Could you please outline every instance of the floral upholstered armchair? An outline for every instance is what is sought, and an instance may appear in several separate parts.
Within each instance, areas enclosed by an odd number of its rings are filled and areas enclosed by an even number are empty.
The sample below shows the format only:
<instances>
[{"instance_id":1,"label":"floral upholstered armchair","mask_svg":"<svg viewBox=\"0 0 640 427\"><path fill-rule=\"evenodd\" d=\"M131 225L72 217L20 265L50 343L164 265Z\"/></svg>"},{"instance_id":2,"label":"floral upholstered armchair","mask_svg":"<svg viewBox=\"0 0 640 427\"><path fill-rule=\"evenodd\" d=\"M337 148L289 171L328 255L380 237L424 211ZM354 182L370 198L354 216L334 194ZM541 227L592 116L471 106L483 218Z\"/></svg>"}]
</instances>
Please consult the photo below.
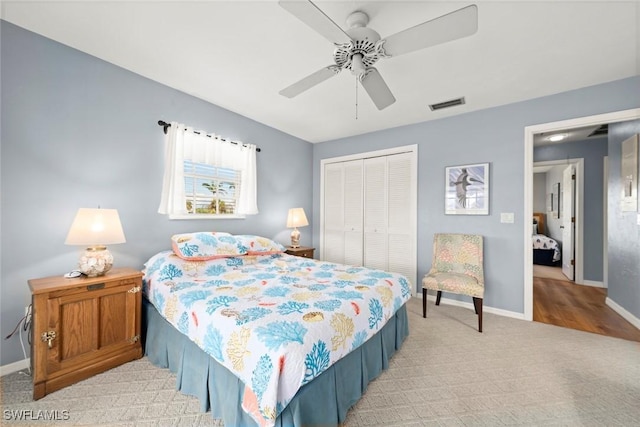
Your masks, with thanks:
<instances>
[{"instance_id":1,"label":"floral upholstered armchair","mask_svg":"<svg viewBox=\"0 0 640 427\"><path fill-rule=\"evenodd\" d=\"M483 256L483 237L479 235L459 234L434 234L433 259L431 269L424 277L422 282L423 290L423 317L426 317L427 290L437 290L436 305L440 305L442 291L446 292L471 296L473 300L475 311L478 316L478 330L482 333L482 313L484 289Z\"/></svg>"}]
</instances>

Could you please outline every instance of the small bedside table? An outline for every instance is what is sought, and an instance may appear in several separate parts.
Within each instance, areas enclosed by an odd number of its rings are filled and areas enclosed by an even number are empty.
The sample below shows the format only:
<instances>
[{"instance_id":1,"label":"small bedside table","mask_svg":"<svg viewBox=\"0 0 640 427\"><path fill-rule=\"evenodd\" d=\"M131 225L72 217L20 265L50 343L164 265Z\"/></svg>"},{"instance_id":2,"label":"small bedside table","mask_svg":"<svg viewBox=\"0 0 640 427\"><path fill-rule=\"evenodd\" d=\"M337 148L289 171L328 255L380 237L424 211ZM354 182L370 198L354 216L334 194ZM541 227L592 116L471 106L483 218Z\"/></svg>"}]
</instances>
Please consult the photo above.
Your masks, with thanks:
<instances>
[{"instance_id":1,"label":"small bedside table","mask_svg":"<svg viewBox=\"0 0 640 427\"><path fill-rule=\"evenodd\" d=\"M141 300L142 272L129 268L115 268L103 276L93 277L65 278L61 275L29 280L28 284L32 294L32 326L31 363L33 370L33 399L37 400L52 392L142 356L140 336L141 320Z\"/></svg>"},{"instance_id":2,"label":"small bedside table","mask_svg":"<svg viewBox=\"0 0 640 427\"><path fill-rule=\"evenodd\" d=\"M313 258L314 254L315 248L311 247L303 247L303 246L295 248L294 248L290 246L285 250L285 253L296 256L308 258Z\"/></svg>"}]
</instances>

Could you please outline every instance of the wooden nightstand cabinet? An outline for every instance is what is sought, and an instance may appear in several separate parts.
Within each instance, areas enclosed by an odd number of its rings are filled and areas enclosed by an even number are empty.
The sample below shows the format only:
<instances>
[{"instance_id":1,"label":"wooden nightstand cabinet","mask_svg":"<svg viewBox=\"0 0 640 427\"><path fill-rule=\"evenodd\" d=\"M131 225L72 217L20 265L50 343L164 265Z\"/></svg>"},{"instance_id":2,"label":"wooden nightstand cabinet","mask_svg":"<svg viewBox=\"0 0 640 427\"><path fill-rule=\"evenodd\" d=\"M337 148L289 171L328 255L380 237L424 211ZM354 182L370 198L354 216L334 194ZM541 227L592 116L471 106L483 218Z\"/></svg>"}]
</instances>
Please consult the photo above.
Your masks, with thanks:
<instances>
[{"instance_id":1,"label":"wooden nightstand cabinet","mask_svg":"<svg viewBox=\"0 0 640 427\"><path fill-rule=\"evenodd\" d=\"M52 392L124 363L142 357L140 337L142 272L128 268L117 268L109 271L106 275L92 278L66 278L59 276L28 280L32 295L32 318L33 332L31 348L31 363L33 371L34 401Z\"/></svg>"},{"instance_id":2,"label":"wooden nightstand cabinet","mask_svg":"<svg viewBox=\"0 0 640 427\"><path fill-rule=\"evenodd\" d=\"M311 247L300 247L294 248L290 246L286 249L285 253L301 257L309 258L313 258L314 256L314 252L315 248Z\"/></svg>"}]
</instances>

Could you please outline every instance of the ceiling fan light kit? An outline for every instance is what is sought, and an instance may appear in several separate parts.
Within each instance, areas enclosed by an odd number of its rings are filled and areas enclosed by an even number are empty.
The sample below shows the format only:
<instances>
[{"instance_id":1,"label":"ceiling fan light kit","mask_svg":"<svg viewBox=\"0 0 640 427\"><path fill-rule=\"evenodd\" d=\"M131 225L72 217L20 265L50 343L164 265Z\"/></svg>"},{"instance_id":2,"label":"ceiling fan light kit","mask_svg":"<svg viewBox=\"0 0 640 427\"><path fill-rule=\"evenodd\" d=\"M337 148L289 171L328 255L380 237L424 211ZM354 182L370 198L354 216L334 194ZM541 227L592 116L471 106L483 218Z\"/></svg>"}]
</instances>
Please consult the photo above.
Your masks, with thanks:
<instances>
[{"instance_id":1,"label":"ceiling fan light kit","mask_svg":"<svg viewBox=\"0 0 640 427\"><path fill-rule=\"evenodd\" d=\"M279 5L337 46L334 53L334 65L327 66L280 91L281 95L292 98L334 76L344 69L348 69L359 81L378 109L382 110L395 102L395 98L384 80L374 65L379 59L392 57L472 35L477 31L477 5L471 5L399 32L384 39L374 30L366 26L369 22L369 16L363 11L356 11L347 16L346 23L349 28L345 31L334 22L311 1L299 1L281 0Z\"/></svg>"},{"instance_id":2,"label":"ceiling fan light kit","mask_svg":"<svg viewBox=\"0 0 640 427\"><path fill-rule=\"evenodd\" d=\"M566 138L568 136L565 134L556 134L549 137L548 138L549 141L556 142L560 141Z\"/></svg>"}]
</instances>

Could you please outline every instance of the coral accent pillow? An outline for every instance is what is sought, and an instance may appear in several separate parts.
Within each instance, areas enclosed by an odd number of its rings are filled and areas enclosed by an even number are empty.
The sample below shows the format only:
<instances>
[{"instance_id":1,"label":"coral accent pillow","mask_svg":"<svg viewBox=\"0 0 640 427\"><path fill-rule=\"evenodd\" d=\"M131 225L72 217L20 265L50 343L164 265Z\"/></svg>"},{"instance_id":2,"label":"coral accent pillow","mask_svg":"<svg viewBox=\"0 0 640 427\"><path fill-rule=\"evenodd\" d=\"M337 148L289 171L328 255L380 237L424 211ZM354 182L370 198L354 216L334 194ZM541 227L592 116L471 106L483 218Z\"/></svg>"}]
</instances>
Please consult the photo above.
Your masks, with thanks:
<instances>
[{"instance_id":1,"label":"coral accent pillow","mask_svg":"<svg viewBox=\"0 0 640 427\"><path fill-rule=\"evenodd\" d=\"M229 233L219 232L196 232L192 233L177 234L171 237L173 251L179 257L186 260L197 261L204 261L214 259L241 256L247 254L247 251L243 249L236 238Z\"/></svg>"},{"instance_id":2,"label":"coral accent pillow","mask_svg":"<svg viewBox=\"0 0 640 427\"><path fill-rule=\"evenodd\" d=\"M274 241L268 238L254 235L235 235L234 237L236 238L241 248L246 250L248 255L266 255L282 253L287 249L281 244Z\"/></svg>"}]
</instances>

